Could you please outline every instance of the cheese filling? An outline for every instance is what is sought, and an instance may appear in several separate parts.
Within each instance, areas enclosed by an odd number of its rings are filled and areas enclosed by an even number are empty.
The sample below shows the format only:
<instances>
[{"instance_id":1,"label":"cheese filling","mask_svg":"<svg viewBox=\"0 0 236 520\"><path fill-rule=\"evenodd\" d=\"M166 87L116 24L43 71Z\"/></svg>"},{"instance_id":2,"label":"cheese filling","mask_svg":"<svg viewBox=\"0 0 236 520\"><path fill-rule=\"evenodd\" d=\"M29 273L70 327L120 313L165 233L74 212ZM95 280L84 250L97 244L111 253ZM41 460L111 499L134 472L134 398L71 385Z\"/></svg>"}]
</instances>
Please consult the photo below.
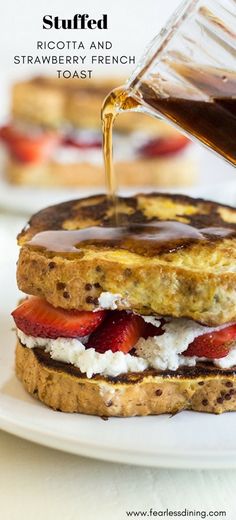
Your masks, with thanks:
<instances>
[{"instance_id":1,"label":"cheese filling","mask_svg":"<svg viewBox=\"0 0 236 520\"><path fill-rule=\"evenodd\" d=\"M195 366L197 362L204 359L195 356L189 357L183 355L190 344L199 336L219 330L229 326L228 324L213 328L207 327L199 324L191 320L179 318L180 319L171 319L163 325L164 333L160 336L149 337L148 339L140 338L135 346L132 354L126 354L120 351L114 353L110 350L102 354L98 352L93 348L86 348L86 343L89 337L77 338L61 338L53 339L29 336L25 334L19 329L17 329L17 334L20 341L23 345L30 349L38 347L43 348L49 353L52 359L73 365L90 378L95 374L99 374L113 377L130 372L141 372L148 368L153 368L157 370L170 370L175 371L182 366ZM236 365L236 341L228 355L222 358L211 360L216 367L227 369ZM153 316L143 316L144 320L158 326L158 319Z\"/></svg>"},{"instance_id":2,"label":"cheese filling","mask_svg":"<svg viewBox=\"0 0 236 520\"><path fill-rule=\"evenodd\" d=\"M54 162L60 164L64 164L87 163L96 166L102 167L103 161L101 134L99 130L89 128L87 129L77 129L67 125L60 129L61 140L57 143L50 153L50 159ZM134 131L127 134L115 132L113 137L114 141L114 162L134 161L141 159L150 158L144 150L145 146L151 141L161 139L167 142L172 138L161 133L153 135L142 131ZM25 123L22 121L15 121L12 129L14 129L27 138L37 138L44 135L44 130L40 127L36 125ZM175 160L184 156L191 157L193 152L191 143L186 143L186 145L177 149L171 150L163 156L157 151L152 158L161 159L165 159L173 155ZM68 137L69 142L66 142Z\"/></svg>"},{"instance_id":3,"label":"cheese filling","mask_svg":"<svg viewBox=\"0 0 236 520\"><path fill-rule=\"evenodd\" d=\"M114 143L114 161L116 162L133 161L147 157L142 151L142 147L152 140L154 136L147 136L147 134L142 132L133 132L128 135L124 135L115 133L113 137ZM75 146L61 143L57 146L52 156L52 160L58 163L67 164L71 164L79 162L93 164L99 166L103 166L103 161L102 148L97 147L81 148ZM170 155L179 156L188 155L193 153L191 145L189 153L189 145L173 152ZM86 135L88 143L91 135L91 138L96 135L96 132L85 130L76 133L77 137L84 139ZM159 156L158 152L154 158L158 159L159 157L163 160L163 156ZM96 137L100 138L100 134L98 132ZM165 138L168 143L168 137Z\"/></svg>"},{"instance_id":4,"label":"cheese filling","mask_svg":"<svg viewBox=\"0 0 236 520\"><path fill-rule=\"evenodd\" d=\"M84 338L79 338L75 339L71 338L63 338L51 339L28 336L18 329L17 334L19 339L22 344L29 348L41 347L45 349L45 351L49 353L52 359L73 365L78 368L82 373L86 373L87 377L90 378L95 374L100 374L115 377L122 373L135 372L143 372L148 366L148 361L142 358L120 352L116 352L114 353L110 350L102 354L95 351L92 347L87 349L82 342L82 339L84 343Z\"/></svg>"}]
</instances>

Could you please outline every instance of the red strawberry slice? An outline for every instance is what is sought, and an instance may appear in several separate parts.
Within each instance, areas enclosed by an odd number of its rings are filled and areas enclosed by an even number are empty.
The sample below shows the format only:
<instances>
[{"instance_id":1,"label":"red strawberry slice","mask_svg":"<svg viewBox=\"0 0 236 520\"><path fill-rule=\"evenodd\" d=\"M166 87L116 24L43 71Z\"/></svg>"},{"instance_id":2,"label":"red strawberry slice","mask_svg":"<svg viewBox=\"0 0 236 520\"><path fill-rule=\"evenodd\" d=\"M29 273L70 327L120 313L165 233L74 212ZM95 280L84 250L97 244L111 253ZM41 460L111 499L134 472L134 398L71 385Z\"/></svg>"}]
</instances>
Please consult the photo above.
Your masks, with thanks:
<instances>
[{"instance_id":1,"label":"red strawberry slice","mask_svg":"<svg viewBox=\"0 0 236 520\"><path fill-rule=\"evenodd\" d=\"M187 146L190 142L188 138L180 134L175 135L151 140L144 145L140 149L140 154L146 157L151 158L162 156L170 155L174 154Z\"/></svg>"},{"instance_id":2,"label":"red strawberry slice","mask_svg":"<svg viewBox=\"0 0 236 520\"><path fill-rule=\"evenodd\" d=\"M141 317L134 314L127 313L126 311L112 311L99 328L91 335L87 344L87 348L95 348L96 351L103 353L110 349L113 352L121 351L127 353L132 349L144 332L145 328L145 322Z\"/></svg>"},{"instance_id":3,"label":"red strawberry slice","mask_svg":"<svg viewBox=\"0 0 236 520\"><path fill-rule=\"evenodd\" d=\"M55 133L50 132L46 132L36 136L29 136L25 134L21 133L17 130L10 126L6 126L1 129L0 133L0 137L8 146L11 153L18 161L26 163L41 161L43 159L47 158L58 143L59 141L59 136Z\"/></svg>"},{"instance_id":4,"label":"red strawberry slice","mask_svg":"<svg viewBox=\"0 0 236 520\"><path fill-rule=\"evenodd\" d=\"M87 336L99 326L105 317L106 311L99 311L95 312L87 311L80 311L74 310L70 311L59 308L55 308L43 299L39 297L30 297L12 312L13 317L17 327L26 334L36 337L52 338L65 337L70 338Z\"/></svg>"},{"instance_id":5,"label":"red strawberry slice","mask_svg":"<svg viewBox=\"0 0 236 520\"><path fill-rule=\"evenodd\" d=\"M72 146L82 150L85 150L95 148L101 148L102 144L102 142L98 139L91 139L86 141L83 139L76 139L72 137L65 137L62 144L65 145Z\"/></svg>"},{"instance_id":6,"label":"red strawberry slice","mask_svg":"<svg viewBox=\"0 0 236 520\"><path fill-rule=\"evenodd\" d=\"M162 335L164 332L164 330L162 328L162 324L165 324L163 319L161 322L161 325L158 327L154 325L151 323L145 323L145 329L143 335L144 339L148 339L146 338L151 337Z\"/></svg>"},{"instance_id":7,"label":"red strawberry slice","mask_svg":"<svg viewBox=\"0 0 236 520\"><path fill-rule=\"evenodd\" d=\"M205 357L211 359L216 359L224 357L229 353L230 349L230 344L236 340L236 325L231 325L223 329L197 337L189 346L187 350L183 354L186 356L190 356Z\"/></svg>"}]
</instances>

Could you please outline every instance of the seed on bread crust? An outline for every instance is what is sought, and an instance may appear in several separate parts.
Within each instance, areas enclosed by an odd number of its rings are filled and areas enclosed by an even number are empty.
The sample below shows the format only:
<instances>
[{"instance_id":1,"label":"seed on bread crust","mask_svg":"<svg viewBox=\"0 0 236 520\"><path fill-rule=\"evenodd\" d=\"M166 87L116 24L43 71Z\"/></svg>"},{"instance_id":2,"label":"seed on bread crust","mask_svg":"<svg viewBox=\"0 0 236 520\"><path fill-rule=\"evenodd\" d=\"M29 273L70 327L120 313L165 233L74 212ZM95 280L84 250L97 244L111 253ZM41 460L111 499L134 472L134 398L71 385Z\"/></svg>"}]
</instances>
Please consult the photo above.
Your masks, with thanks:
<instances>
[{"instance_id":1,"label":"seed on bread crust","mask_svg":"<svg viewBox=\"0 0 236 520\"><path fill-rule=\"evenodd\" d=\"M57 290L64 290L66 288L66 284L62 282L57 282L56 286L57 288Z\"/></svg>"},{"instance_id":2,"label":"seed on bread crust","mask_svg":"<svg viewBox=\"0 0 236 520\"><path fill-rule=\"evenodd\" d=\"M93 296L87 296L86 298L86 302L89 304L93 304L94 303L94 299Z\"/></svg>"},{"instance_id":3,"label":"seed on bread crust","mask_svg":"<svg viewBox=\"0 0 236 520\"><path fill-rule=\"evenodd\" d=\"M56 262L51 261L51 263L50 261L48 265L49 269L54 269L56 266Z\"/></svg>"}]
</instances>

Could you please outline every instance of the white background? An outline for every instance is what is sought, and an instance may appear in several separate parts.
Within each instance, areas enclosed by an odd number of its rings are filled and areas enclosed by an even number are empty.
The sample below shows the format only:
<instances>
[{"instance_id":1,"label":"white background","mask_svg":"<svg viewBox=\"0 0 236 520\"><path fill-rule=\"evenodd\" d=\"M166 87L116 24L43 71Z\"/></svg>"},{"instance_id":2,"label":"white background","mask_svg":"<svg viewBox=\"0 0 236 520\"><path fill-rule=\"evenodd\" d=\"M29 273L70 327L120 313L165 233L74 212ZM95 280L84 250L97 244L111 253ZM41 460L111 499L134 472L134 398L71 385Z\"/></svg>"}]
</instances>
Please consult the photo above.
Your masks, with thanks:
<instances>
[{"instance_id":1,"label":"white background","mask_svg":"<svg viewBox=\"0 0 236 520\"><path fill-rule=\"evenodd\" d=\"M229 513L226 520L235 520L235 471L190 472L139 468L97 462L39 447L1 432L0 439L0 517L5 520L58 519L75 520L79 519L88 520L125 519L125 509L167 508L226 508ZM12 61L14 54L30 54L35 48L35 40L40 39L80 39L80 31L42 31L42 15L49 14L71 17L77 12L87 12L96 18L103 13L108 13L109 31L93 31L93 38L112 40L114 53L134 54L138 57L142 54L144 47L157 32L178 3L178 0L87 0L83 2L72 0L1 0L0 11L0 63L1 67L0 88L0 118L6 116L9 102L8 88L13 80L38 72L38 68L13 66ZM233 173L231 168L204 151L204 163L206 175L208 170L225 178ZM98 74L122 73L127 76L131 71L130 67L122 67L122 71L114 67L101 67ZM83 31L81 39L91 38L90 32Z\"/></svg>"}]
</instances>

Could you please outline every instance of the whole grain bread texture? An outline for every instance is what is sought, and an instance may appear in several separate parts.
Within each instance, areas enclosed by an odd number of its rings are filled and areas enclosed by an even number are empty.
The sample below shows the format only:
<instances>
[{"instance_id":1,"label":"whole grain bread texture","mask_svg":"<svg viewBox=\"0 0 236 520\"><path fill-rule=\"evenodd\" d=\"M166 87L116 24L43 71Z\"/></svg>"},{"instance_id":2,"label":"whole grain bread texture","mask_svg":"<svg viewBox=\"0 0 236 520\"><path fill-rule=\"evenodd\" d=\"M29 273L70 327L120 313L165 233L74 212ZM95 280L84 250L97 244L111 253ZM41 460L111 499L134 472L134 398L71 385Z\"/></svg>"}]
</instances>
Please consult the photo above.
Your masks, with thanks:
<instances>
[{"instance_id":1,"label":"whole grain bread texture","mask_svg":"<svg viewBox=\"0 0 236 520\"><path fill-rule=\"evenodd\" d=\"M65 412L87 414L107 417L111 416L122 417L166 414L174 414L183 410L191 410L219 414L224 412L236 410L236 377L235 370L223 370L215 368L211 363L200 363L194 368L184 367L176 372L158 372L154 370L147 370L142 373L134 373L124 374L115 378L109 378L98 375L89 379L76 368L70 365L52 360L49 355L39 348L29 349L23 346L18 341L16 349L16 372L18 377L23 384L27 392L51 408Z\"/></svg>"},{"instance_id":2,"label":"whole grain bread texture","mask_svg":"<svg viewBox=\"0 0 236 520\"><path fill-rule=\"evenodd\" d=\"M54 159L49 159L46 161L26 164L18 161L9 154L6 156L6 164L5 171L8 182L19 185L26 185L34 187L41 187L46 186L53 189L56 186L76 187L85 188L89 186L100 188L105 188L104 167L90 162L59 163ZM197 178L197 165L195 156L190 153L182 153L163 157L149 158L141 158L130 161L116 161L115 168L118 185L123 186L144 186L148 185L162 188L182 186L190 186L194 184Z\"/></svg>"},{"instance_id":3,"label":"whole grain bread texture","mask_svg":"<svg viewBox=\"0 0 236 520\"><path fill-rule=\"evenodd\" d=\"M152 257L148 251L141 254L117 245L85 243L80 245L78 254L53 252L53 245L51 250L31 246L28 242L38 233L49 230L75 230L95 226L105 227L114 225L114 216L112 203L104 195L71 201L47 208L34 215L27 226L18 237L20 252L17 270L18 287L27 294L41 296L54 306L67 309L94 310L98 307L98 299L102 292L108 292L119 295L117 302L118 309L131 310L140 314L191 318L202 323L213 326L236 321L236 209L216 203L184 196L154 193L142 194L127 198L119 198L117 208L119 221L122 225L159 222L168 220L188 224L197 229L216 227L230 229L231 236L188 243L182 248L172 250L164 249Z\"/></svg>"},{"instance_id":4,"label":"whole grain bread texture","mask_svg":"<svg viewBox=\"0 0 236 520\"><path fill-rule=\"evenodd\" d=\"M62 125L69 124L74 127L78 128L101 129L101 108L105 98L111 90L120 86L125 82L123 78L117 77L109 77L94 79L93 81L85 80L79 82L75 79L62 79L58 80L48 76L40 76L28 80L15 83L12 90L12 112L13 120L20 121L34 125L38 125L49 129L60 128ZM143 114L127 112L118 119L115 125L117 130L121 132L140 131L148 131L148 134L165 136L178 134L176 129L163 121L148 117Z\"/></svg>"}]
</instances>

